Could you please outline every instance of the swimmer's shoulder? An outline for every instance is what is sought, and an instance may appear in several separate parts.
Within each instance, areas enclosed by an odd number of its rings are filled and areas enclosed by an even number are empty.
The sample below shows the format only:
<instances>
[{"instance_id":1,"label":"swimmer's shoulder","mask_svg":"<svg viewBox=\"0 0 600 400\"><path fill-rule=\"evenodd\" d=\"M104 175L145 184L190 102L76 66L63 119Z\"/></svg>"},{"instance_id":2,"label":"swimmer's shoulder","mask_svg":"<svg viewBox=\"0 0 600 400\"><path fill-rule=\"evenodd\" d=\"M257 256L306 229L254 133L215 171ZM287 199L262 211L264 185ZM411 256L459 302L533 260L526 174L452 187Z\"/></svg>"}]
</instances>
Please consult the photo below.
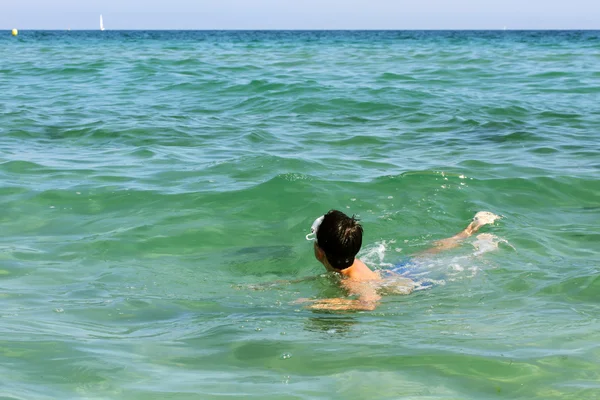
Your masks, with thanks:
<instances>
[{"instance_id":1,"label":"swimmer's shoulder","mask_svg":"<svg viewBox=\"0 0 600 400\"><path fill-rule=\"evenodd\" d=\"M382 279L379 273L370 269L368 266L361 261L357 259L355 263L352 267L348 274L343 277L353 281L367 281L380 280Z\"/></svg>"}]
</instances>

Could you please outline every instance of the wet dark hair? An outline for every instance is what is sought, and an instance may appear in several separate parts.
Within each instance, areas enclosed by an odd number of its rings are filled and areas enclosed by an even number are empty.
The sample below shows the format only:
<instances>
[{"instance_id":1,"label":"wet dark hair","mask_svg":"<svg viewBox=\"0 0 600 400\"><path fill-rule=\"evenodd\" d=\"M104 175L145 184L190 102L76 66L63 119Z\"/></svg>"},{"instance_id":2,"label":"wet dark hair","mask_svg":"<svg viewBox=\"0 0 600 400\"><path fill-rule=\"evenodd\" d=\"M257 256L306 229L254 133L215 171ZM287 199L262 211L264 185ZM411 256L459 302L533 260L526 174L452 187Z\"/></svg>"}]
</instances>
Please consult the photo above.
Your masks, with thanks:
<instances>
[{"instance_id":1,"label":"wet dark hair","mask_svg":"<svg viewBox=\"0 0 600 400\"><path fill-rule=\"evenodd\" d=\"M363 231L362 227L355 216L349 217L345 214L337 210L332 210L327 213L318 229L317 236L317 244L319 248L323 250L331 267L340 270L346 269L354 263L355 257L362 245L362 239Z\"/></svg>"}]
</instances>

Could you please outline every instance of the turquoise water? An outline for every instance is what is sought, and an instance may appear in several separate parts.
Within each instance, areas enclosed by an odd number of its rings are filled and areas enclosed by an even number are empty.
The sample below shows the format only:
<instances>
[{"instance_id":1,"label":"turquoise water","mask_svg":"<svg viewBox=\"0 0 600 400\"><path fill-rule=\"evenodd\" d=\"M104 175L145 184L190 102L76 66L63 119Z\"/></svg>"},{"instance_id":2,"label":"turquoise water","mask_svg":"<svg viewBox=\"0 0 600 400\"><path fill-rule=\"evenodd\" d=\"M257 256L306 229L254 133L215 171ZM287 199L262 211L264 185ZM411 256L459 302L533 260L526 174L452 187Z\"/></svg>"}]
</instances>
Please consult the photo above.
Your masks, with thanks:
<instances>
[{"instance_id":1,"label":"turquoise water","mask_svg":"<svg viewBox=\"0 0 600 400\"><path fill-rule=\"evenodd\" d=\"M266 399L498 399L600 399L600 108L600 32L22 32L15 39L5 30L0 38L0 399L205 399L247 397ZM464 227L478 210L489 210L505 217L485 230L494 242L472 238L457 249L436 256L421 267L437 280L434 286L407 296L387 295L375 312L325 313L311 311L291 303L301 297L333 297L343 295L313 257L311 244L304 239L314 219L332 207L361 216L365 231L362 257L372 268L385 269ZM313 276L318 279L292 284L269 282Z\"/></svg>"}]
</instances>

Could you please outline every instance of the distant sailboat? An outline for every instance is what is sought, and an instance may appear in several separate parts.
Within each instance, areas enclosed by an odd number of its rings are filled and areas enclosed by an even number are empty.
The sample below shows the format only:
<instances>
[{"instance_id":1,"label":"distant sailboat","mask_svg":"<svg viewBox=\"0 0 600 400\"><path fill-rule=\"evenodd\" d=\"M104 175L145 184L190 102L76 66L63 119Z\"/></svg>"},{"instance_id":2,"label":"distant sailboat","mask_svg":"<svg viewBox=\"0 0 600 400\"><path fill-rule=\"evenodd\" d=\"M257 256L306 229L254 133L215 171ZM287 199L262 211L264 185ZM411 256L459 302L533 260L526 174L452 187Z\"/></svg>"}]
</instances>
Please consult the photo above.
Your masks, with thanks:
<instances>
[{"instance_id":1,"label":"distant sailboat","mask_svg":"<svg viewBox=\"0 0 600 400\"><path fill-rule=\"evenodd\" d=\"M101 14L100 17L100 30L103 31L105 30L103 22L103 18Z\"/></svg>"}]
</instances>

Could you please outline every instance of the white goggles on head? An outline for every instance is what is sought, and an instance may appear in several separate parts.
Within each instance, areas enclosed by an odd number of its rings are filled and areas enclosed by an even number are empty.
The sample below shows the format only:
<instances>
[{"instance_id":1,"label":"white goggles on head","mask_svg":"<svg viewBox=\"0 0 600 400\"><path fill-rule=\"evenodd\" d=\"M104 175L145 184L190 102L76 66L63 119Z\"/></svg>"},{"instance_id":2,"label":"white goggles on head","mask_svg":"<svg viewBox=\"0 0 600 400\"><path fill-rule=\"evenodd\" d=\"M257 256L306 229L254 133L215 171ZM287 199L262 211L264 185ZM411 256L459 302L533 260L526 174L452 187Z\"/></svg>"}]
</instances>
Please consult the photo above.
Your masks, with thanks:
<instances>
[{"instance_id":1,"label":"white goggles on head","mask_svg":"<svg viewBox=\"0 0 600 400\"><path fill-rule=\"evenodd\" d=\"M311 231L312 232L307 235L306 236L306 240L310 241L314 241L317 242L317 233L319 228L323 221L325 216L323 215L315 220L312 225L311 227Z\"/></svg>"}]
</instances>

